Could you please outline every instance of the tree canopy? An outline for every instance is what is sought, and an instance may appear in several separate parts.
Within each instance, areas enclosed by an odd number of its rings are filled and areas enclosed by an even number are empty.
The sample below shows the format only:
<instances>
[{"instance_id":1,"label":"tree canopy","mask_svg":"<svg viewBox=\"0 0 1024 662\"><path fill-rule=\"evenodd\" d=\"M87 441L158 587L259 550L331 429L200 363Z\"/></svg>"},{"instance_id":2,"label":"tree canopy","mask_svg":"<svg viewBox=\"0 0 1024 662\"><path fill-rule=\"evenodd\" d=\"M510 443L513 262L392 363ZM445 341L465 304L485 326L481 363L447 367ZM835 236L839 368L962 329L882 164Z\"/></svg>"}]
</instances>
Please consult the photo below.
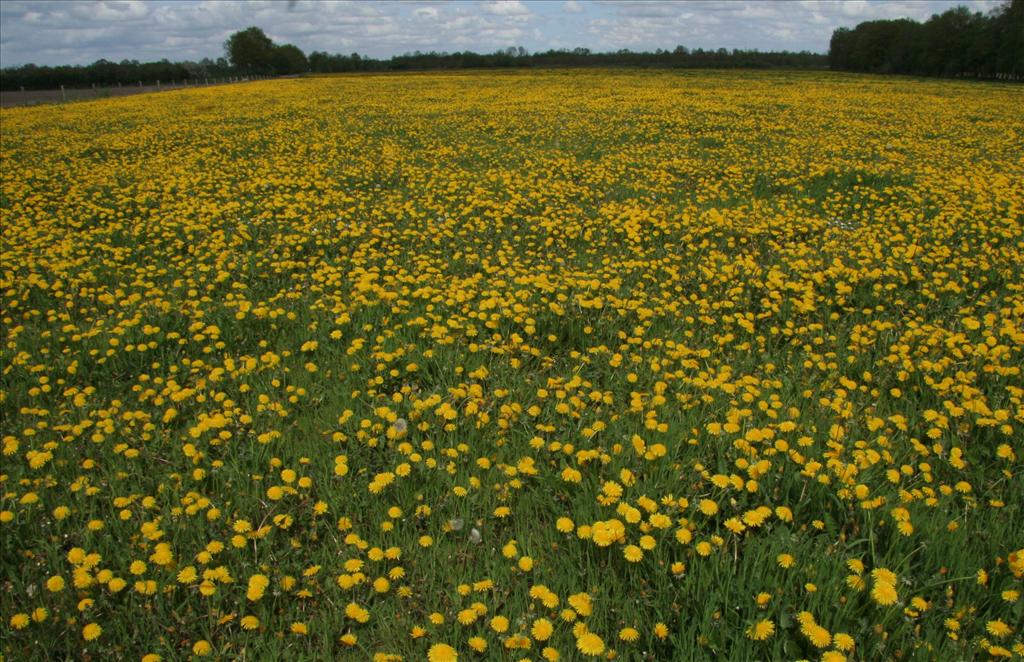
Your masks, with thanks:
<instances>
[{"instance_id":1,"label":"tree canopy","mask_svg":"<svg viewBox=\"0 0 1024 662\"><path fill-rule=\"evenodd\" d=\"M63 85L71 88L91 86L114 87L120 85L153 84L159 81L166 83L180 82L185 80L200 81L238 75L225 58L219 58L215 61L208 57L198 61L171 62L167 60L142 63L136 60L124 60L117 62L102 59L88 65L39 66L32 64L0 69L0 88L6 91L22 88L30 90L55 89Z\"/></svg>"},{"instance_id":2,"label":"tree canopy","mask_svg":"<svg viewBox=\"0 0 1024 662\"><path fill-rule=\"evenodd\" d=\"M935 15L923 23L907 19L869 21L858 24L854 29L840 28L832 34L829 52L829 66L835 70L939 76L1024 79L1024 0L1010 0L987 15L960 6Z\"/></svg>"},{"instance_id":3,"label":"tree canopy","mask_svg":"<svg viewBox=\"0 0 1024 662\"><path fill-rule=\"evenodd\" d=\"M253 26L232 34L224 44L225 51L233 66L241 72L264 74L272 73L282 75L303 73L308 70L308 62L304 53L296 46L292 44L277 45L258 27Z\"/></svg>"},{"instance_id":4,"label":"tree canopy","mask_svg":"<svg viewBox=\"0 0 1024 662\"><path fill-rule=\"evenodd\" d=\"M828 61L824 55L808 52L770 52L719 48L714 50L690 49L678 45L674 50L636 51L621 49L615 52L596 53L584 48L550 50L530 54L523 47L511 47L484 54L467 51L450 53L417 51L382 59L367 58L356 53L350 55L313 51L309 57L310 70L317 73L330 73L362 71L445 70L474 68L587 67L659 67L676 68L825 69Z\"/></svg>"}]
</instances>

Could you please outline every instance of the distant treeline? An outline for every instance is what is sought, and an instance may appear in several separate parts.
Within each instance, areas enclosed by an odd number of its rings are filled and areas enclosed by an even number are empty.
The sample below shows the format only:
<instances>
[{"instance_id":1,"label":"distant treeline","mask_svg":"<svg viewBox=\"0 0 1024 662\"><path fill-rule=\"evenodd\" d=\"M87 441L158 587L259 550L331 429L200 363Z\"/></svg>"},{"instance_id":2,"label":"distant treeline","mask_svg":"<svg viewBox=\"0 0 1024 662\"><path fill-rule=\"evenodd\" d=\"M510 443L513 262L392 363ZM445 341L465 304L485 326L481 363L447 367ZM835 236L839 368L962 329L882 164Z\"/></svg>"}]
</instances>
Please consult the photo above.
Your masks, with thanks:
<instances>
[{"instance_id":1,"label":"distant treeline","mask_svg":"<svg viewBox=\"0 0 1024 662\"><path fill-rule=\"evenodd\" d=\"M305 66L234 66L226 59L173 63L166 61L147 63L132 61L112 62L105 60L82 66L38 66L30 64L0 71L0 90L54 89L63 85L67 87L111 86L135 84L216 78L235 75L313 73L370 72L497 68L614 66L633 67L826 69L828 65L826 56L808 52L768 52L732 50L688 50L683 46L671 51L637 52L625 50L609 53L592 53L588 49L556 50L530 54L521 48L511 48L488 54L469 52L414 52L383 59L365 57L355 53L347 55L315 51L307 57L292 51L292 61ZM280 48L298 49L290 44Z\"/></svg>"},{"instance_id":2,"label":"distant treeline","mask_svg":"<svg viewBox=\"0 0 1024 662\"><path fill-rule=\"evenodd\" d=\"M682 45L671 51L659 49L653 52L638 52L627 50L602 53L596 53L584 48L569 50L551 50L531 54L519 46L487 54L468 52L414 52L383 59L366 58L354 53L350 55L332 54L316 51L308 56L310 70L315 73L332 73L362 71L387 71L492 68L562 67L587 66L718 68L780 68L823 69L827 67L827 56L808 52L762 52L755 50L690 50Z\"/></svg>"},{"instance_id":3,"label":"distant treeline","mask_svg":"<svg viewBox=\"0 0 1024 662\"><path fill-rule=\"evenodd\" d=\"M0 89L6 91L17 90L23 87L28 90L56 89L63 85L68 88L99 87L111 87L143 84L151 85L159 81L163 83L180 82L187 80L198 81L235 75L236 71L224 57L215 61L207 58L197 62L171 62L167 60L143 63L133 60L114 62L102 59L90 65L39 66L32 64L0 70Z\"/></svg>"},{"instance_id":4,"label":"distant treeline","mask_svg":"<svg viewBox=\"0 0 1024 662\"><path fill-rule=\"evenodd\" d=\"M832 34L828 59L830 68L834 70L931 76L1024 79L1024 0L1013 0L984 15L961 6L933 16L923 24L909 19L868 21L861 23L852 29L840 28Z\"/></svg>"},{"instance_id":5,"label":"distant treeline","mask_svg":"<svg viewBox=\"0 0 1024 662\"><path fill-rule=\"evenodd\" d=\"M91 87L114 87L120 85L167 83L188 81L193 82L236 76L297 74L308 72L308 63L305 56L299 48L291 44L277 45L258 28L252 27L233 34L224 44L226 56L215 59L205 58L199 61L171 62L165 59L158 62L141 63L135 60L114 62L103 59L88 65L39 66L31 64L0 70L0 89L7 91L23 88L27 90L54 89L63 86L70 88Z\"/></svg>"},{"instance_id":6,"label":"distant treeline","mask_svg":"<svg viewBox=\"0 0 1024 662\"><path fill-rule=\"evenodd\" d=\"M294 44L275 45L257 26L234 33L224 44L226 57L183 62L98 61L89 65L40 66L29 64L0 70L0 90L26 90L143 84L200 81L234 76L321 73L508 68L614 66L629 67L830 69L848 71L943 76L1024 79L1024 0L1010 0L987 15L960 7L933 16L923 24L909 19L868 21L852 29L840 28L833 33L828 56L807 52L763 52L755 50L691 50L683 46L651 52L621 51L598 53L582 48L531 53L517 46L486 54L470 52L414 52L383 59L313 51L308 57Z\"/></svg>"}]
</instances>

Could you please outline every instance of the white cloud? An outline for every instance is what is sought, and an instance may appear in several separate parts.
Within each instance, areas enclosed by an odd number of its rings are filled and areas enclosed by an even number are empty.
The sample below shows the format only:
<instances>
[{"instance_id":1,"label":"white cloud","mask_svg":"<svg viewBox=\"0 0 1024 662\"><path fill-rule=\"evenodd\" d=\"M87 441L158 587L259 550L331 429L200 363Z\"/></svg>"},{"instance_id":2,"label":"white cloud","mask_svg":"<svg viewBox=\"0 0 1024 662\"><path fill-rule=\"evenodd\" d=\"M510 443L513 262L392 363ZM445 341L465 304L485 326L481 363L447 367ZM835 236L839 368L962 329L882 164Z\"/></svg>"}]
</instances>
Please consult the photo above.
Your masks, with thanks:
<instances>
[{"instance_id":1,"label":"white cloud","mask_svg":"<svg viewBox=\"0 0 1024 662\"><path fill-rule=\"evenodd\" d=\"M278 43L294 43L305 51L354 52L381 58L414 50L469 50L487 52L519 44L533 51L582 46L597 50L672 48L679 43L692 48L746 48L826 51L833 29L877 18L909 17L921 21L964 0L802 0L789 2L757 0L612 0L597 3L584 0L568 0L550 8L540 0L488 0L481 2L442 2L438 0L410 0L403 2L371 2L367 0L299 0L293 3L271 0L0 0L0 65L86 63L99 59L180 60L222 56L224 40L233 32L256 24ZM990 11L1000 0L980 0L969 5L973 11Z\"/></svg>"},{"instance_id":2,"label":"white cloud","mask_svg":"<svg viewBox=\"0 0 1024 662\"><path fill-rule=\"evenodd\" d=\"M907 17L922 21L959 4L964 0L802 0L791 2L768 0L697 0L688 2L675 0L614 0L600 4L611 11L610 16L588 19L586 29L592 40L589 46L603 51L626 47L641 50L668 48L680 43L693 48L713 49L718 47L767 50L773 49L827 51L829 39L835 28L853 26L865 20ZM972 10L985 12L999 4L999 0L973 0L970 5Z\"/></svg>"},{"instance_id":3,"label":"white cloud","mask_svg":"<svg viewBox=\"0 0 1024 662\"><path fill-rule=\"evenodd\" d=\"M277 43L294 43L306 51L353 52L380 57L416 50L444 50L465 49L488 52L537 36L535 16L520 1L482 6L465 4L428 2L381 3L301 0L291 5L277 1L209 0L155 0L151 2L66 2L13 0L1 3L0 64L6 67L32 61L40 64L87 63L100 59L177 60L223 56L223 42L231 33L252 25L260 26Z\"/></svg>"},{"instance_id":4,"label":"white cloud","mask_svg":"<svg viewBox=\"0 0 1024 662\"><path fill-rule=\"evenodd\" d=\"M531 14L526 6L519 0L490 0L481 4L483 10L487 13L502 16L518 16Z\"/></svg>"},{"instance_id":5,"label":"white cloud","mask_svg":"<svg viewBox=\"0 0 1024 662\"><path fill-rule=\"evenodd\" d=\"M849 0L842 5L842 11L845 15L853 17L859 17L863 16L868 12L870 8L866 0Z\"/></svg>"}]
</instances>

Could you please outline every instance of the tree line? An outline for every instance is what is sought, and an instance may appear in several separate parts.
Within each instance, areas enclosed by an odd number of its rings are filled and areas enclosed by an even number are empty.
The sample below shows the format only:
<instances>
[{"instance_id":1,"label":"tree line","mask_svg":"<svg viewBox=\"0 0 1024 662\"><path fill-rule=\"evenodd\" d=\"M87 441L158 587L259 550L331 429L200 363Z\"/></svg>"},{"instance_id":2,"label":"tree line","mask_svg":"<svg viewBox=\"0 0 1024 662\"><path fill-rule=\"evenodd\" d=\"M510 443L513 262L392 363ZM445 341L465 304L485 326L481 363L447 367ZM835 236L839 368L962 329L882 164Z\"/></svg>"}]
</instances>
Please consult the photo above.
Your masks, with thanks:
<instances>
[{"instance_id":1,"label":"tree line","mask_svg":"<svg viewBox=\"0 0 1024 662\"><path fill-rule=\"evenodd\" d=\"M88 65L39 66L32 64L0 69L0 89L5 91L22 89L30 90L53 89L63 86L70 88L100 87L179 82L201 82L205 80L237 76L298 74L308 72L309 66L306 56L297 46L290 44L277 45L258 28L251 27L233 34L224 44L225 55L216 59L206 58L199 61L172 62L166 59L142 63L136 60L124 60L117 62L102 59Z\"/></svg>"},{"instance_id":2,"label":"tree line","mask_svg":"<svg viewBox=\"0 0 1024 662\"><path fill-rule=\"evenodd\" d=\"M625 49L613 52L596 53L584 48L529 53L523 47L512 47L485 54L470 52L411 52L384 59L314 51L308 57L294 44L276 45L259 27L251 27L233 34L224 44L226 57L173 63L167 60L145 63L132 60L117 62L102 60L86 65L39 66L32 64L0 70L0 90L45 89L143 84L254 75L287 75L307 73L371 72L481 68L606 66L640 67L825 69L827 65L827 56L809 52L767 52L721 48L716 50L689 49L681 45L670 51L637 52Z\"/></svg>"},{"instance_id":3,"label":"tree line","mask_svg":"<svg viewBox=\"0 0 1024 662\"><path fill-rule=\"evenodd\" d=\"M1024 80L1024 0L1010 0L986 15L961 6L934 15L923 24L910 19L864 21L852 29L840 28L832 34L828 57L829 67L833 70L891 74L956 77L995 78Z\"/></svg>"},{"instance_id":4,"label":"tree line","mask_svg":"<svg viewBox=\"0 0 1024 662\"><path fill-rule=\"evenodd\" d=\"M39 66L32 64L0 70L0 89L5 91L21 89L34 90L56 89L62 86L72 88L129 86L141 84L150 85L159 81L166 83L220 78L235 75L235 70L225 58L212 59L206 58L199 61L171 62L165 59L157 62L140 63L136 60L124 60L115 62L102 59L88 65Z\"/></svg>"},{"instance_id":5,"label":"tree line","mask_svg":"<svg viewBox=\"0 0 1024 662\"><path fill-rule=\"evenodd\" d=\"M224 44L225 57L180 62L123 60L117 63L103 59L88 65L39 66L32 64L0 69L0 90L127 85L198 81L235 76L454 69L602 66L643 67L786 69L813 69L936 76L1024 79L1024 0L1010 0L987 15L960 6L935 15L923 23L908 19L870 21L834 31L827 56L810 52L765 52L756 50L694 49L678 46L674 50L593 52L585 48L530 53L518 46L483 54L472 52L411 52L384 59L314 51L308 56L295 44L276 44L257 26L234 33Z\"/></svg>"},{"instance_id":6,"label":"tree line","mask_svg":"<svg viewBox=\"0 0 1024 662\"><path fill-rule=\"evenodd\" d=\"M658 50L651 52L640 52L624 49L613 52L593 52L585 48L566 50L549 50L531 54L521 47L512 47L487 54L481 54L469 51L449 53L445 52L413 52L382 59L367 58L355 53L348 55L315 51L309 55L310 70L315 73L333 73L363 71L389 71L488 68L573 67L580 66L714 68L753 68L823 69L827 67L827 56L809 52L765 52L754 50L700 49L690 50L682 45L672 50Z\"/></svg>"}]
</instances>

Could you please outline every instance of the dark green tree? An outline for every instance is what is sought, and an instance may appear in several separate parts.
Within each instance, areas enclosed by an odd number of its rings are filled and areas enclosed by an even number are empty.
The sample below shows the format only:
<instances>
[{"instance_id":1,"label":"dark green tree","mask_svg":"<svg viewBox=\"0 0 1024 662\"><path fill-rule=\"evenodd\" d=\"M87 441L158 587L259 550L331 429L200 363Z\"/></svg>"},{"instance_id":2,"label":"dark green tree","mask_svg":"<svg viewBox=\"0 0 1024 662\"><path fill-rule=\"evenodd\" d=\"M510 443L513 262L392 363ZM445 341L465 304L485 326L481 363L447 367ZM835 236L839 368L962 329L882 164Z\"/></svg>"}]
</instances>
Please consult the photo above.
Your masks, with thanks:
<instances>
[{"instance_id":1,"label":"dark green tree","mask_svg":"<svg viewBox=\"0 0 1024 662\"><path fill-rule=\"evenodd\" d=\"M292 44L284 44L286 45L276 46L272 52L271 61L274 73L280 75L284 75L304 73L308 71L310 67L306 56L301 49Z\"/></svg>"},{"instance_id":2,"label":"dark green tree","mask_svg":"<svg viewBox=\"0 0 1024 662\"><path fill-rule=\"evenodd\" d=\"M1012 0L997 8L992 14L993 28L993 40L997 44L996 65L996 72L1020 78L1024 77L1024 0Z\"/></svg>"},{"instance_id":3,"label":"dark green tree","mask_svg":"<svg viewBox=\"0 0 1024 662\"><path fill-rule=\"evenodd\" d=\"M230 35L224 45L225 51L232 65L239 70L249 73L269 73L273 67L273 59L276 47L273 41L258 27L250 27Z\"/></svg>"},{"instance_id":4,"label":"dark green tree","mask_svg":"<svg viewBox=\"0 0 1024 662\"><path fill-rule=\"evenodd\" d=\"M841 28L833 32L829 52L829 66L835 70L959 77L1009 78L1018 80L1024 77L1024 0L1010 0L987 15L960 6L935 15L922 24L910 19L863 21L853 29Z\"/></svg>"}]
</instances>

